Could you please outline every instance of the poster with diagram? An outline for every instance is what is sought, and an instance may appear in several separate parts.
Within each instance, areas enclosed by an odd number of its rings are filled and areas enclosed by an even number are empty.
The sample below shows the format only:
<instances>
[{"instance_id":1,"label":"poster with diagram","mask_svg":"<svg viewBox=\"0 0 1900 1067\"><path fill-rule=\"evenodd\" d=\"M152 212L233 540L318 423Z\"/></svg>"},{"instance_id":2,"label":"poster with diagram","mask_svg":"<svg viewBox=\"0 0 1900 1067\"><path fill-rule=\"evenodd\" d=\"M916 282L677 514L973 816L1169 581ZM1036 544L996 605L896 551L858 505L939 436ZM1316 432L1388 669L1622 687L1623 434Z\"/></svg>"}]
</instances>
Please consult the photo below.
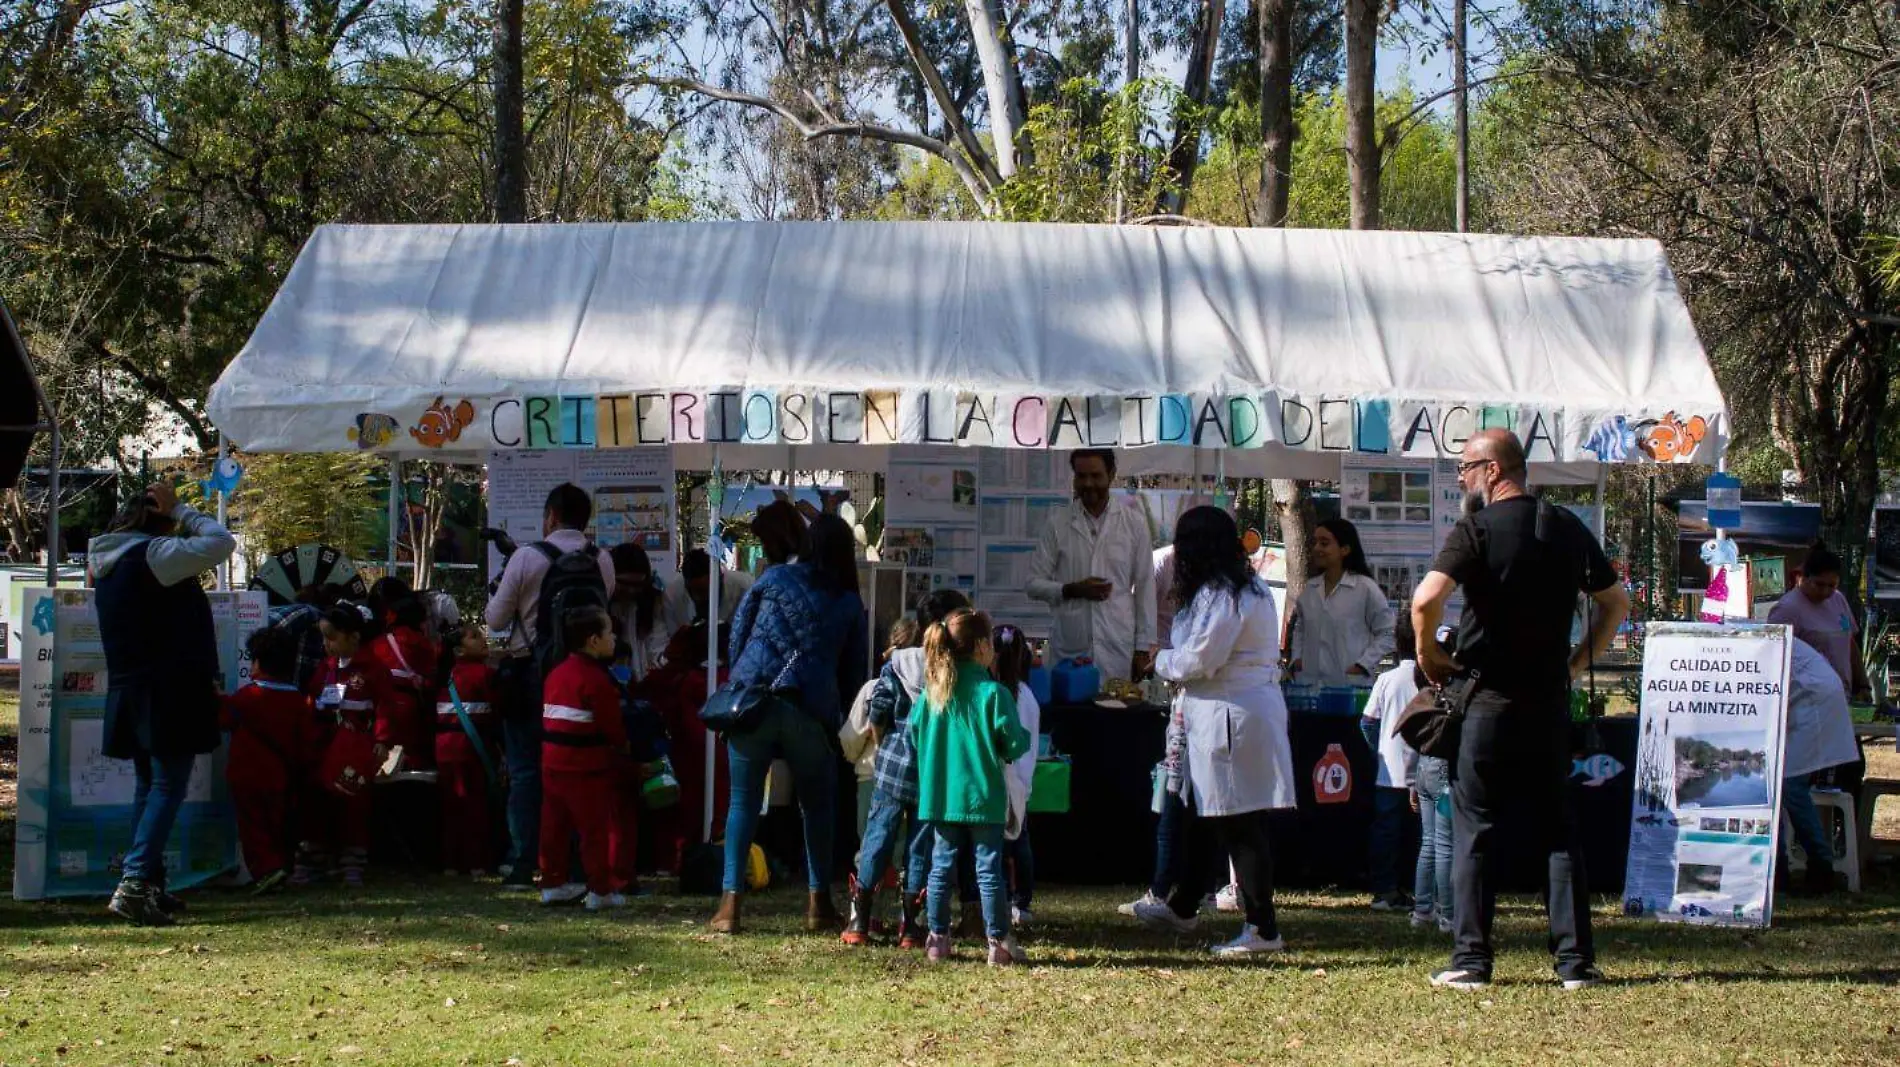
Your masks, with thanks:
<instances>
[{"instance_id":1,"label":"poster with diagram","mask_svg":"<svg viewBox=\"0 0 1900 1067\"><path fill-rule=\"evenodd\" d=\"M1394 606L1409 600L1451 527L1458 521L1462 499L1454 462L1350 455L1341 458L1341 514L1357 528L1374 577Z\"/></svg>"},{"instance_id":2,"label":"poster with diagram","mask_svg":"<svg viewBox=\"0 0 1900 1067\"><path fill-rule=\"evenodd\" d=\"M503 450L489 453L486 500L489 525L506 532L521 546L542 539L544 509L549 491L566 481L588 492L594 508L588 535L605 550L626 542L642 546L662 582L671 581L677 573L676 481L670 448L652 447L590 450ZM489 551L490 579L500 574L503 558L491 544Z\"/></svg>"},{"instance_id":3,"label":"poster with diagram","mask_svg":"<svg viewBox=\"0 0 1900 1067\"><path fill-rule=\"evenodd\" d=\"M21 677L18 832L16 836L14 894L19 899L109 894L118 881L122 857L130 845L135 781L131 762L104 757L107 672L91 589L26 590L25 654ZM233 812L224 780L224 748L198 758L165 858L172 888L199 884L237 867L238 855ZM224 692L234 692L249 681L250 665L244 646L249 634L267 624L268 596L261 591L210 593L210 599Z\"/></svg>"},{"instance_id":4,"label":"poster with diagram","mask_svg":"<svg viewBox=\"0 0 1900 1067\"><path fill-rule=\"evenodd\" d=\"M1646 628L1641 681L1640 720L1624 902L1625 914L1707 925L1766 927L1771 920L1790 671L1790 628L1778 625L1651 622Z\"/></svg>"},{"instance_id":5,"label":"poster with diagram","mask_svg":"<svg viewBox=\"0 0 1900 1067\"><path fill-rule=\"evenodd\" d=\"M980 457L982 559L977 585L977 603L998 623L1014 624L1033 637L1051 637L1054 619L1048 604L1030 598L1025 591L1038 541L1054 515L1065 511L1070 501L1068 479L1053 454L985 448Z\"/></svg>"},{"instance_id":6,"label":"poster with diagram","mask_svg":"<svg viewBox=\"0 0 1900 1067\"><path fill-rule=\"evenodd\" d=\"M979 472L974 451L946 452L900 446L891 452L886 475L886 522L879 558L907 566L903 604L911 611L922 596L937 588L955 588L974 599L977 595L978 571L981 563L979 521Z\"/></svg>"}]
</instances>

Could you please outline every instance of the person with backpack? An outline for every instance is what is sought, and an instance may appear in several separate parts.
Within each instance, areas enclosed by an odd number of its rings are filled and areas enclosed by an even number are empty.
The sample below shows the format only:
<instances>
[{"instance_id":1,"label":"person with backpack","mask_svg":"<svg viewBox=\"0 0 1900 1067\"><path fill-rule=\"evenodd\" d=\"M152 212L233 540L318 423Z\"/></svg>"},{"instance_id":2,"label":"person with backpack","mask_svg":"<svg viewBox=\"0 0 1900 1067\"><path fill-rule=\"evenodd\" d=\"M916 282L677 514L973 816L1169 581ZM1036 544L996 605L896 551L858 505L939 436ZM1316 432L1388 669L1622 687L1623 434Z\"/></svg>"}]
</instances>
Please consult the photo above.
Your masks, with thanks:
<instances>
[{"instance_id":1,"label":"person with backpack","mask_svg":"<svg viewBox=\"0 0 1900 1067\"><path fill-rule=\"evenodd\" d=\"M591 606L605 611L617 577L611 555L595 546L584 533L592 517L592 503L584 490L565 482L549 492L544 511L544 539L511 553L484 614L491 632L510 630L506 652L496 669L492 701L502 724L504 760L508 779L507 820L510 842L507 862L503 865L504 889L533 890L541 809L540 757L543 678L567 657L562 626L568 613Z\"/></svg>"}]
</instances>

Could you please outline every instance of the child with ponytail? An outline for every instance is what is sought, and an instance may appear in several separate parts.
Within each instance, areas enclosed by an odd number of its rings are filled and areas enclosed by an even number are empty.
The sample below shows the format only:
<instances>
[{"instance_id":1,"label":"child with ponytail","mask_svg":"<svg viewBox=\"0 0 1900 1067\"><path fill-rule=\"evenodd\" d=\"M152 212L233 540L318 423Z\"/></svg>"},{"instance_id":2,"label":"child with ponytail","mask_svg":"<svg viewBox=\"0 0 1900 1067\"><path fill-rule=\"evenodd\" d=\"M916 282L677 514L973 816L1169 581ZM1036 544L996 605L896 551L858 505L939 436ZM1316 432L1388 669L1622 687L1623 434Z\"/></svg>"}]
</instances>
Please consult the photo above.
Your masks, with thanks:
<instances>
[{"instance_id":1,"label":"child with ponytail","mask_svg":"<svg viewBox=\"0 0 1900 1067\"><path fill-rule=\"evenodd\" d=\"M929 879L927 956L933 961L945 961L953 954L950 935L951 895L960 854L973 851L991 966L1005 966L1023 962L1023 955L1011 932L1010 904L1006 889L1003 857L1008 794L1004 779L1009 764L1029 750L1031 738L1019 723L1014 695L988 673L995 656L990 623L984 615L961 608L927 628L924 646L926 682L920 703L911 713L908 729L916 749L919 790L918 817L933 826L936 840Z\"/></svg>"}]
</instances>

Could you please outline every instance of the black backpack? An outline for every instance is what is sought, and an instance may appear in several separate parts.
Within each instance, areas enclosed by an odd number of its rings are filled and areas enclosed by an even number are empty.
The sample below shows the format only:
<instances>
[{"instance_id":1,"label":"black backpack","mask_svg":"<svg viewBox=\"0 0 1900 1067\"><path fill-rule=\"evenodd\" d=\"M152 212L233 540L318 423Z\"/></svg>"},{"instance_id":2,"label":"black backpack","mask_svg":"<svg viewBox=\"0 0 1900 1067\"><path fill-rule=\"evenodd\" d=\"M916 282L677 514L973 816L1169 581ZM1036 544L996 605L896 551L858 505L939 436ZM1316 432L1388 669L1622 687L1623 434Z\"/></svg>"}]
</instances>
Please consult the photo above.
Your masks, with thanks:
<instances>
[{"instance_id":1,"label":"black backpack","mask_svg":"<svg viewBox=\"0 0 1900 1067\"><path fill-rule=\"evenodd\" d=\"M586 606L607 610L609 596L599 568L599 548L590 542L578 550L565 552L546 542L537 542L532 546L548 558L550 566L542 581L537 601L537 619L533 645L534 658L544 678L569 655L564 640L565 620L569 612Z\"/></svg>"}]
</instances>

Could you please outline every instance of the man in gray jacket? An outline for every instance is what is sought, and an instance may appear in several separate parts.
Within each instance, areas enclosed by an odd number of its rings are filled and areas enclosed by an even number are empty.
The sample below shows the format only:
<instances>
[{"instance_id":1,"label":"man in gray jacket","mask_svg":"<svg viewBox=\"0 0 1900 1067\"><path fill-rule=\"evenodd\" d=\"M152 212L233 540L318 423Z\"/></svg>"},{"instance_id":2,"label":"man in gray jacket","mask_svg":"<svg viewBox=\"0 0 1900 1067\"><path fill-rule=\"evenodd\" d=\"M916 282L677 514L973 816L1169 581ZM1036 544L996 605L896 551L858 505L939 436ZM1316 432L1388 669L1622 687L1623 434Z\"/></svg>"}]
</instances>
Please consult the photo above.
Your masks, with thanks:
<instances>
[{"instance_id":1,"label":"man in gray jacket","mask_svg":"<svg viewBox=\"0 0 1900 1067\"><path fill-rule=\"evenodd\" d=\"M134 762L133 844L124 856L122 878L108 909L138 925L171 925L184 903L166 891L165 851L198 755L214 751L220 742L218 678L220 667L210 606L198 576L231 558L236 539L215 520L179 503L169 485L157 482L116 513L107 533L90 542L88 557L108 675L102 755Z\"/></svg>"}]
</instances>

